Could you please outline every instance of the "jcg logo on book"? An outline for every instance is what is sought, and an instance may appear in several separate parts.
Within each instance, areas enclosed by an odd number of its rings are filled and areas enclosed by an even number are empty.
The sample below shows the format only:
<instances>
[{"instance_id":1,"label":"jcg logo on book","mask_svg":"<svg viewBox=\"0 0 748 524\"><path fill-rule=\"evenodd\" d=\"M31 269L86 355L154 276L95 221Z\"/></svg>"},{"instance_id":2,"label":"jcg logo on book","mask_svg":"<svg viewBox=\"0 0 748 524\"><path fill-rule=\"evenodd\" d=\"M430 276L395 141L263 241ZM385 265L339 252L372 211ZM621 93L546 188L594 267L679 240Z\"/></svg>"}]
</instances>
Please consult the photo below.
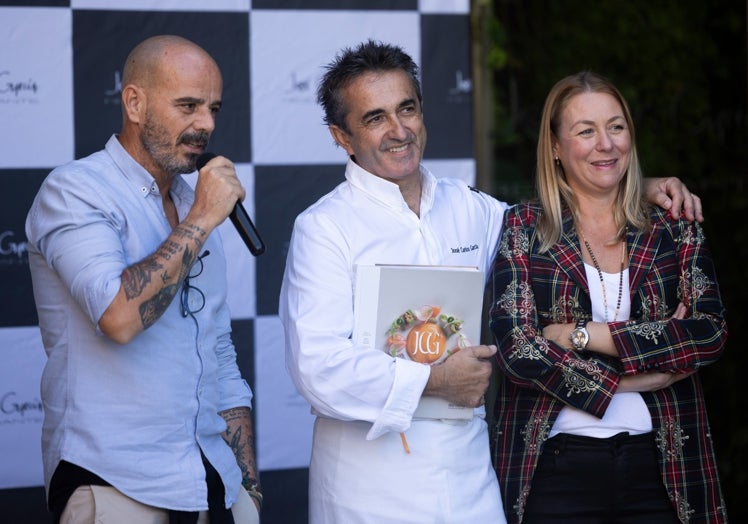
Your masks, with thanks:
<instances>
[{"instance_id":1,"label":"jcg logo on book","mask_svg":"<svg viewBox=\"0 0 748 524\"><path fill-rule=\"evenodd\" d=\"M460 332L463 321L452 316L441 313L441 307L437 306L426 305L414 310L409 309L395 320L389 328L387 342L389 353L393 356L402 356L407 355L411 360L426 364L435 364L445 359L458 349L466 347L470 344L466 337Z\"/></svg>"}]
</instances>

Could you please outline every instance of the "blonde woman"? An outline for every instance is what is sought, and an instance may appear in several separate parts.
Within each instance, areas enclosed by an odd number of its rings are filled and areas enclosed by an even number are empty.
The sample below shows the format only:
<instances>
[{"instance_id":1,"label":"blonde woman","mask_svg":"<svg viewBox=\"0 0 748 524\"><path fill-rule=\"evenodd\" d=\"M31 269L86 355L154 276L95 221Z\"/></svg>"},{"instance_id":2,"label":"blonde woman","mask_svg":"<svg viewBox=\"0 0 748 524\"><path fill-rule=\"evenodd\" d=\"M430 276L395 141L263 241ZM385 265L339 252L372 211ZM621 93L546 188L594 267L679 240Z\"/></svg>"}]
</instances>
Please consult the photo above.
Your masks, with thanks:
<instances>
[{"instance_id":1,"label":"blonde woman","mask_svg":"<svg viewBox=\"0 0 748 524\"><path fill-rule=\"evenodd\" d=\"M498 347L497 361L505 376L495 402L496 420L492 438L492 455L502 494L509 523L720 523L727 519L718 479L698 370L720 358L727 335L724 311L712 261L700 225L683 218L675 220L660 209L648 206L642 198L642 175L636 151L634 125L624 97L608 80L589 71L563 78L550 91L543 111L537 155L537 200L510 208L505 215L503 235L492 271L491 327Z\"/></svg>"}]
</instances>

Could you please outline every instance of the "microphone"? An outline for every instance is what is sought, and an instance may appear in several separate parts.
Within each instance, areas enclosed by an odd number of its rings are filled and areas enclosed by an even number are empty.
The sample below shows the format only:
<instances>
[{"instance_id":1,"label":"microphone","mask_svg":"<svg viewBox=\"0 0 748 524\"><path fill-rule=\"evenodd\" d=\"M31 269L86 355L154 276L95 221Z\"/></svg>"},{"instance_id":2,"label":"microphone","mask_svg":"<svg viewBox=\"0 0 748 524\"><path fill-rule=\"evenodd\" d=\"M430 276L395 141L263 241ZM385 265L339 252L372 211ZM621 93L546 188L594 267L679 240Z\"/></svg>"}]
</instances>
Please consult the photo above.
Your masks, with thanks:
<instances>
[{"instance_id":1,"label":"microphone","mask_svg":"<svg viewBox=\"0 0 748 524\"><path fill-rule=\"evenodd\" d=\"M237 201L229 217L237 230L240 236L250 251L254 256L258 256L265 251L265 246L256 228L252 222L241 201ZM210 152L206 152L197 157L196 162L196 168L199 172L211 159L218 155Z\"/></svg>"}]
</instances>

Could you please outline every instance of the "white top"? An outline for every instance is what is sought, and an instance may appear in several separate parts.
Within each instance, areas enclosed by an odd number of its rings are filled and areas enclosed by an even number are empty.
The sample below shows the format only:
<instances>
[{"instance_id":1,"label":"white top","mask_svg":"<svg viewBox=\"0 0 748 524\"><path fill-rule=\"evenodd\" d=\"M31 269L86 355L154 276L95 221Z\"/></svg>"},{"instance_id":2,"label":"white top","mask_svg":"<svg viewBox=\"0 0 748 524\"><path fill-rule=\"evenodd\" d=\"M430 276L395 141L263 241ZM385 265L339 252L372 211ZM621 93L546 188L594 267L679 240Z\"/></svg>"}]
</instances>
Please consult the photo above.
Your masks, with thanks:
<instances>
[{"instance_id":1,"label":"white top","mask_svg":"<svg viewBox=\"0 0 748 524\"><path fill-rule=\"evenodd\" d=\"M625 431L633 435L652 431L652 419L646 404L638 392L625 392L615 393L602 419L596 417L579 409L567 406L562 409L553 426L549 436L552 437L559 433L564 433L601 438L606 438ZM620 309L616 315L616 308L619 292L621 273L602 273L606 291L607 317L609 321L619 321L630 318L629 270L625 269L623 273L622 293ZM594 322L605 322L606 317L599 273L594 266L585 263L585 267L592 306L592 316Z\"/></svg>"},{"instance_id":2,"label":"white top","mask_svg":"<svg viewBox=\"0 0 748 524\"><path fill-rule=\"evenodd\" d=\"M295 223L281 293L279 314L285 330L286 363L293 382L318 416L315 432L310 477L310 522L345 522L349 511L355 511L357 522L404 522L417 515L425 522L503 522L497 482L489 460L488 437L482 408L469 423L458 425L435 421L412 420L412 415L428 379L429 367L404 359L392 358L380 350L355 347L350 338L353 328L353 289L356 264L472 265L487 273L497 246L506 204L469 188L461 180L436 178L423 167L420 218L408 208L397 185L370 174L349 160L346 170L346 181L298 216ZM412 454L405 454L398 433L405 432Z\"/></svg>"}]
</instances>

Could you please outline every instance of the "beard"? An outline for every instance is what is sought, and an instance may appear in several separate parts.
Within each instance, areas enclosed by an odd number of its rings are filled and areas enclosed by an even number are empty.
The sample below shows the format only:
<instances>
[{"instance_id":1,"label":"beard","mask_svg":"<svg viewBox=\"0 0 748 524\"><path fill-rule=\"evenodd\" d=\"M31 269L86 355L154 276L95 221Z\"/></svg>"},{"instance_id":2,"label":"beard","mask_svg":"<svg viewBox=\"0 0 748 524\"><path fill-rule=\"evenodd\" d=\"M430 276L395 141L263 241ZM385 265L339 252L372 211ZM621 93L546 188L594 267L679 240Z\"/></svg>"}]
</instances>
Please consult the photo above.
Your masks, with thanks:
<instances>
[{"instance_id":1,"label":"beard","mask_svg":"<svg viewBox=\"0 0 748 524\"><path fill-rule=\"evenodd\" d=\"M156 166L171 176L193 172L196 167L197 154L189 154L183 159L176 147L180 144L187 143L205 148L208 142L210 134L206 132L199 132L185 133L179 136L174 143L170 140L168 131L154 120L151 114L146 114L146 118L140 138L141 143L152 159Z\"/></svg>"}]
</instances>

